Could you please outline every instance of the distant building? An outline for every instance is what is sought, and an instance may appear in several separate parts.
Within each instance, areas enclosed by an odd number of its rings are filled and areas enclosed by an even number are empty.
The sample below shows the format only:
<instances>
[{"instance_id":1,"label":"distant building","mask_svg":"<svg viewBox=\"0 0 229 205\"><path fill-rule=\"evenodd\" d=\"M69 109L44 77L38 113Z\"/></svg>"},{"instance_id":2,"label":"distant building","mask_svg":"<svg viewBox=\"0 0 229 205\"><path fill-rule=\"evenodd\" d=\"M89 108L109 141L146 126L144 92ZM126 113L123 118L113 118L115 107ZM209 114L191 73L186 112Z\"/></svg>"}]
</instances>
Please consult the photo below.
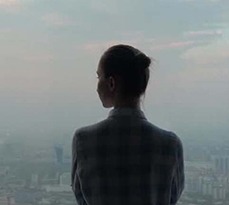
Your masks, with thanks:
<instances>
[{"instance_id":1,"label":"distant building","mask_svg":"<svg viewBox=\"0 0 229 205\"><path fill-rule=\"evenodd\" d=\"M222 200L226 199L226 188L224 186L220 185L216 186L214 186L213 189L213 198L216 200Z\"/></svg>"},{"instance_id":2,"label":"distant building","mask_svg":"<svg viewBox=\"0 0 229 205\"><path fill-rule=\"evenodd\" d=\"M71 185L71 173L70 172L66 172L61 175L60 176L60 185Z\"/></svg>"},{"instance_id":3,"label":"distant building","mask_svg":"<svg viewBox=\"0 0 229 205\"><path fill-rule=\"evenodd\" d=\"M36 187L38 184L38 175L36 174L32 174L31 179L31 187Z\"/></svg>"},{"instance_id":4,"label":"distant building","mask_svg":"<svg viewBox=\"0 0 229 205\"><path fill-rule=\"evenodd\" d=\"M203 184L202 194L205 196L212 196L212 191L213 193L212 189L213 191L212 182L210 180L209 181L205 181Z\"/></svg>"},{"instance_id":5,"label":"distant building","mask_svg":"<svg viewBox=\"0 0 229 205\"><path fill-rule=\"evenodd\" d=\"M54 148L56 155L56 160L58 164L62 164L63 162L63 146L61 145L56 145Z\"/></svg>"},{"instance_id":6,"label":"distant building","mask_svg":"<svg viewBox=\"0 0 229 205\"><path fill-rule=\"evenodd\" d=\"M212 156L214 167L215 172L220 173L218 174L223 174L227 175L229 172L229 156L225 155L215 155L213 156Z\"/></svg>"}]
</instances>

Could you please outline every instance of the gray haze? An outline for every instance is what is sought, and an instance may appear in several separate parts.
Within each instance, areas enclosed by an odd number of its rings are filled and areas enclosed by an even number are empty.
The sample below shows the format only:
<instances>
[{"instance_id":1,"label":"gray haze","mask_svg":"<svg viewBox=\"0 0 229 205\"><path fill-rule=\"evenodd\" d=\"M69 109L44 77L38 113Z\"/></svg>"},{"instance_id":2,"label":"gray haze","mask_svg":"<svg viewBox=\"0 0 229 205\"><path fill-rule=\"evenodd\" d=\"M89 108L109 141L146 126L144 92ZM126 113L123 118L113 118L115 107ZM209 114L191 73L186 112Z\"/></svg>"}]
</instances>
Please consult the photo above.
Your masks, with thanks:
<instances>
[{"instance_id":1,"label":"gray haze","mask_svg":"<svg viewBox=\"0 0 229 205\"><path fill-rule=\"evenodd\" d=\"M122 43L130 44L139 48L155 60L154 64L151 69L151 77L144 102L142 107L147 117L152 123L175 132L182 138L226 138L229 132L229 71L228 67L229 59L229 16L227 10L229 5L228 1L194 0L157 0L137 1L130 0L122 1L112 0L108 2L104 0L76 1L52 1L42 0L36 1L8 0L0 0L0 110L0 138L6 140L25 137L34 141L47 138L70 139L77 128L94 123L107 117L109 110L102 107L96 92L97 81L96 76L97 63L104 50L113 44Z\"/></svg>"}]
</instances>

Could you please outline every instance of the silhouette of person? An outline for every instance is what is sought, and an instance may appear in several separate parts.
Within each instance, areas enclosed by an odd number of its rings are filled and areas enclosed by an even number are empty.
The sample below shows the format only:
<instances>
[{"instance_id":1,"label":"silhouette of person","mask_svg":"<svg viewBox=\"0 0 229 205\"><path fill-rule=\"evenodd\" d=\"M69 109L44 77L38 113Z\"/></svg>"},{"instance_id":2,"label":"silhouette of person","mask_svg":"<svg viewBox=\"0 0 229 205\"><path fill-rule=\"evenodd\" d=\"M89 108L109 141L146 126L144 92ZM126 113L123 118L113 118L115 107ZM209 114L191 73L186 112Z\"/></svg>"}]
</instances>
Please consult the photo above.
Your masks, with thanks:
<instances>
[{"instance_id":1,"label":"silhouette of person","mask_svg":"<svg viewBox=\"0 0 229 205\"><path fill-rule=\"evenodd\" d=\"M149 122L140 107L141 96L145 93L150 74L149 67L151 63L151 59L142 52L132 46L126 45L115 45L106 50L99 62L97 71L98 77L97 91L104 108L112 108L107 118L97 123L77 129L73 138L72 147L72 188L79 205L175 205L183 192L185 178L184 174L183 147L181 140L175 133L161 129Z\"/></svg>"}]
</instances>

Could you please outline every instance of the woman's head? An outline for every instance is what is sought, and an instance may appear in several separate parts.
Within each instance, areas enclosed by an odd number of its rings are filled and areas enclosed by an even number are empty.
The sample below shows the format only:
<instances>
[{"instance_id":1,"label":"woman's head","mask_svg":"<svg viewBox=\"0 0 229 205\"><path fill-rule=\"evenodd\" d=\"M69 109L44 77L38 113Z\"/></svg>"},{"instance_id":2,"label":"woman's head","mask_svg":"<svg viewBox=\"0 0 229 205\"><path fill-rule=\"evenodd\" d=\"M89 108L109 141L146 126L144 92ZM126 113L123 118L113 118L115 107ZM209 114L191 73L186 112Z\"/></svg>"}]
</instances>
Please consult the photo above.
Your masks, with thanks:
<instances>
[{"instance_id":1,"label":"woman's head","mask_svg":"<svg viewBox=\"0 0 229 205\"><path fill-rule=\"evenodd\" d=\"M132 101L140 98L143 93L144 95L148 82L150 73L149 68L152 60L143 53L137 49L131 46L127 45L116 45L109 48L102 56L99 62L97 73L98 73L99 79L97 90L104 107L110 107L114 106L115 101L120 100Z\"/></svg>"}]
</instances>

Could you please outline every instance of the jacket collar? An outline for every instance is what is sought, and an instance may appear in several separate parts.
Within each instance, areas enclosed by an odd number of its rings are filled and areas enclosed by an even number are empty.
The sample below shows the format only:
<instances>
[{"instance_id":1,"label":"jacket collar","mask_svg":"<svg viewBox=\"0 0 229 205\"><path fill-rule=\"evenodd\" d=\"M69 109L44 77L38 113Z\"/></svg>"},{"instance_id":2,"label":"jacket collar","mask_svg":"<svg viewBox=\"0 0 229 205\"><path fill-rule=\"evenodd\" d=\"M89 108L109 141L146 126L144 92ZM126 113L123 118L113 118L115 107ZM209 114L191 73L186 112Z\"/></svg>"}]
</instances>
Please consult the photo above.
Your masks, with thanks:
<instances>
[{"instance_id":1,"label":"jacket collar","mask_svg":"<svg viewBox=\"0 0 229 205\"><path fill-rule=\"evenodd\" d=\"M144 115L143 111L138 108L124 107L120 107L118 108L114 108L111 110L110 111L108 117L110 118L115 117L126 116L141 118L146 120L145 113Z\"/></svg>"}]
</instances>

